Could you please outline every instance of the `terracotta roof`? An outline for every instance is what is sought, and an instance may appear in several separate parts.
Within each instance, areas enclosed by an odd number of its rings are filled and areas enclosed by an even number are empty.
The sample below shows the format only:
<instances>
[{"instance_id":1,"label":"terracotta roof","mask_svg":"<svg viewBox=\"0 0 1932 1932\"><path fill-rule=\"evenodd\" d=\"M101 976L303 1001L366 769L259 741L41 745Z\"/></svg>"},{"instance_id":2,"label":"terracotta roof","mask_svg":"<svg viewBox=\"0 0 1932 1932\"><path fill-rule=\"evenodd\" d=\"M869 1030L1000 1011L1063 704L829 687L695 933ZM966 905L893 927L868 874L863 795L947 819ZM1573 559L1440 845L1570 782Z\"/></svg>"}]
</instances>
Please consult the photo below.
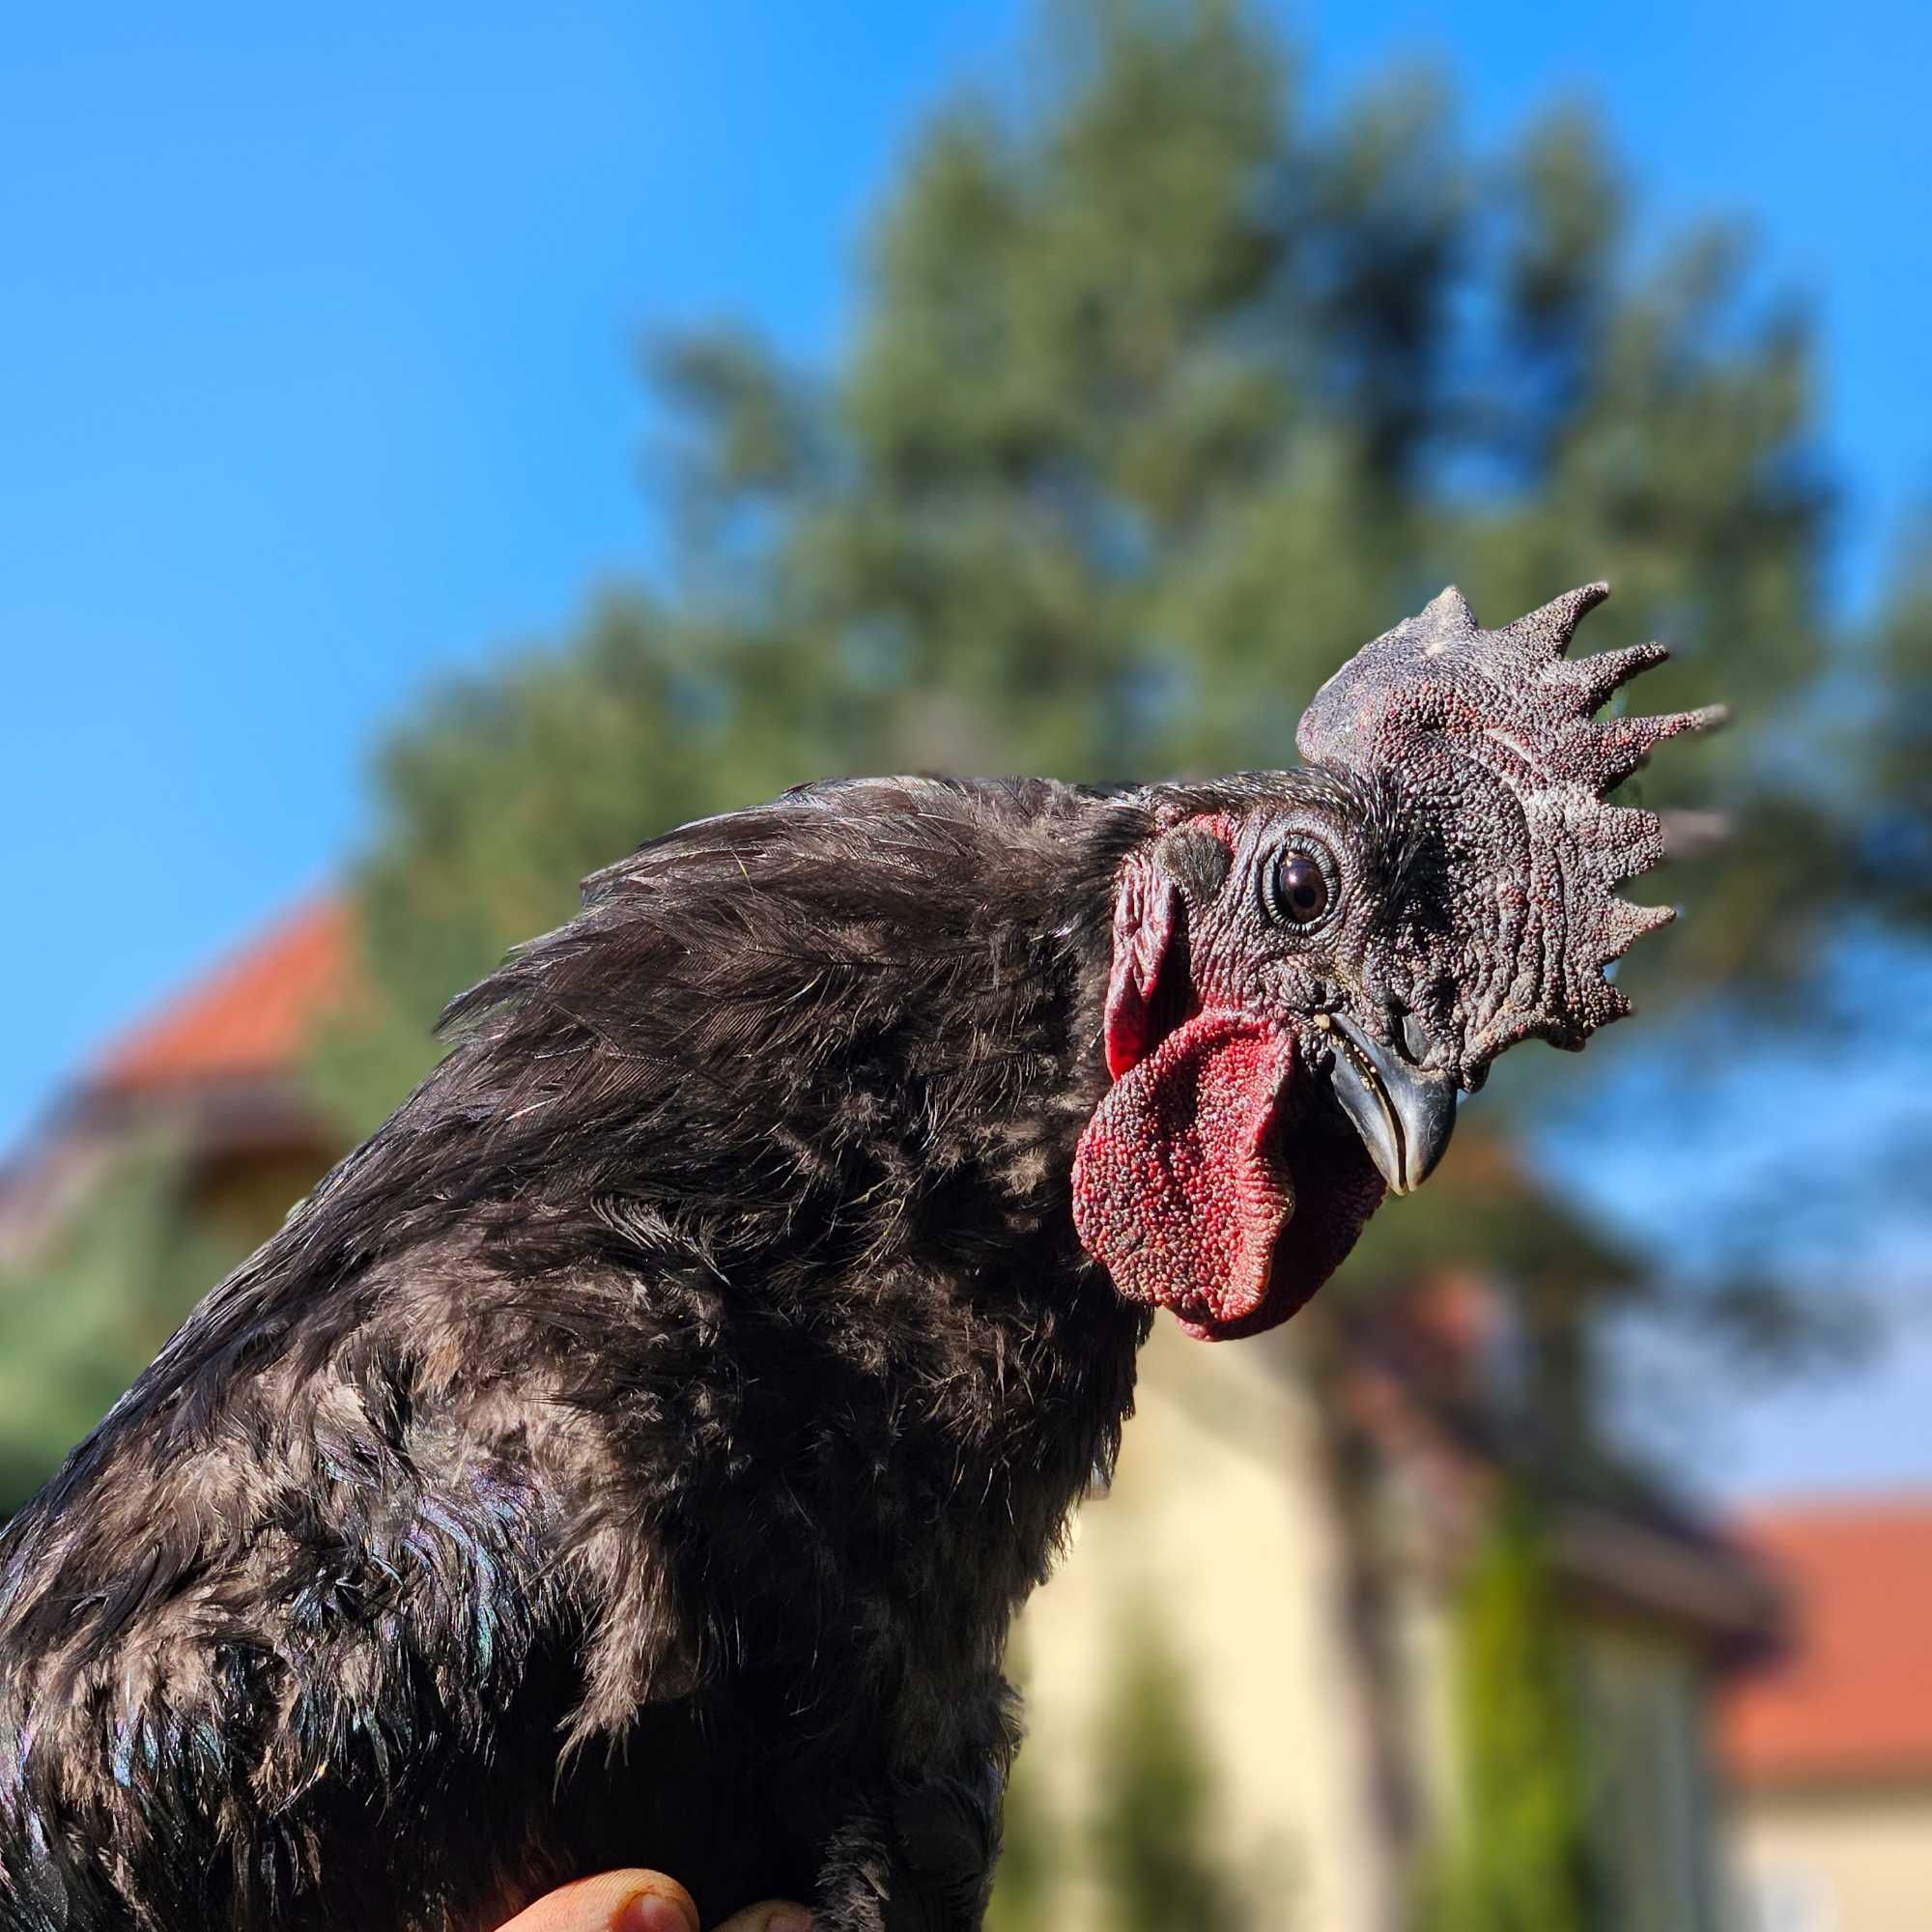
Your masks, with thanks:
<instances>
[{"instance_id":1,"label":"terracotta roof","mask_svg":"<svg viewBox=\"0 0 1932 1932\"><path fill-rule=\"evenodd\" d=\"M328 896L298 907L106 1046L88 1070L83 1085L94 1094L128 1095L276 1075L290 1069L315 1024L342 1000L351 970L348 910L341 900Z\"/></svg>"},{"instance_id":2,"label":"terracotta roof","mask_svg":"<svg viewBox=\"0 0 1932 1932\"><path fill-rule=\"evenodd\" d=\"M1917 1497L1794 1508L1747 1518L1743 1534L1782 1575L1791 1593L1796 1639L1789 1652L1759 1674L1740 1680L1721 1710L1721 1746L1732 1776L1743 1786L1834 1783L1932 1775L1932 1493Z\"/></svg>"}]
</instances>

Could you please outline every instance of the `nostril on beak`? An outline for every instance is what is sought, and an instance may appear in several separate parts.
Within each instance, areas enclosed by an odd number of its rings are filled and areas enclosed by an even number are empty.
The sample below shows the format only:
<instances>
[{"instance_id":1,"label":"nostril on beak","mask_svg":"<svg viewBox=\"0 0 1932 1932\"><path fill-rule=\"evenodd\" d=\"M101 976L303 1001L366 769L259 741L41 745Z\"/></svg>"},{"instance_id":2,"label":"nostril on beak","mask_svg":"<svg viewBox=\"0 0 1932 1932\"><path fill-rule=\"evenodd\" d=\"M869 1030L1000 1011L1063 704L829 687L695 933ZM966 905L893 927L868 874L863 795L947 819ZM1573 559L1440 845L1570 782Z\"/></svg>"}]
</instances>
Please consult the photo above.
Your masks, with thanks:
<instances>
[{"instance_id":1,"label":"nostril on beak","mask_svg":"<svg viewBox=\"0 0 1932 1932\"><path fill-rule=\"evenodd\" d=\"M1402 1045L1409 1060L1418 1066L1426 1066L1435 1048L1435 1043L1430 1034L1413 1013L1406 1013L1401 1017L1399 1033Z\"/></svg>"}]
</instances>

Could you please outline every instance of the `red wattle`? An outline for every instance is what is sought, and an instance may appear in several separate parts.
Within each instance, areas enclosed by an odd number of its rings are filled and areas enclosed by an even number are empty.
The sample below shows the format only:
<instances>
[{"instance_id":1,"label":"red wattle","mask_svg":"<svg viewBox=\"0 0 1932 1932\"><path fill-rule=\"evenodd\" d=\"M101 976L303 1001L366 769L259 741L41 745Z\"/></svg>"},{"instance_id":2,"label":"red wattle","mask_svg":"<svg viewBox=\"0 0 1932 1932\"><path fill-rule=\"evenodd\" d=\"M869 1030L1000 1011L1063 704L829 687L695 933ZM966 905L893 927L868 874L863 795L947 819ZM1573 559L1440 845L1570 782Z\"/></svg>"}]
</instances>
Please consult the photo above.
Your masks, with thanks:
<instances>
[{"instance_id":1,"label":"red wattle","mask_svg":"<svg viewBox=\"0 0 1932 1932\"><path fill-rule=\"evenodd\" d=\"M1293 1037L1243 1015L1207 1011L1183 1022L1150 1055L1122 1075L1096 1109L1080 1142L1073 1172L1073 1213L1083 1243L1127 1297L1175 1311L1189 1325L1208 1335L1255 1316L1266 1298L1275 1242L1295 1207L1285 1166L1269 1157L1267 1141L1293 1062Z\"/></svg>"}]
</instances>

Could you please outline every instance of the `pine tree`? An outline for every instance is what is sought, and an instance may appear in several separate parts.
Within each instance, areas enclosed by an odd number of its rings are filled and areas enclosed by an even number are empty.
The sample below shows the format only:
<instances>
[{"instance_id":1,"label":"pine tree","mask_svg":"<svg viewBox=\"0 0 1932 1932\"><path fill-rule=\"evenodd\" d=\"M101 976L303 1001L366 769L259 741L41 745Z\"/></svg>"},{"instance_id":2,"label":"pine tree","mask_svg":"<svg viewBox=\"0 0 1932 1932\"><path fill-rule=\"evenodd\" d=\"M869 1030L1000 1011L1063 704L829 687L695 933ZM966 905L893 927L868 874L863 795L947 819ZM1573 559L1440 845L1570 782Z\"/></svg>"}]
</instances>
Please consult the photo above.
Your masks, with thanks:
<instances>
[{"instance_id":1,"label":"pine tree","mask_svg":"<svg viewBox=\"0 0 1932 1932\"><path fill-rule=\"evenodd\" d=\"M1105 1923L1121 1932L1243 1932L1256 1921L1229 1869L1227 1849L1217 1831L1215 1772L1196 1726L1185 1668L1152 1612L1143 1606L1130 1615L1117 1652L1118 1664L1095 1762L1100 1771L1092 1835L1092 1863L1108 1902Z\"/></svg>"}]
</instances>

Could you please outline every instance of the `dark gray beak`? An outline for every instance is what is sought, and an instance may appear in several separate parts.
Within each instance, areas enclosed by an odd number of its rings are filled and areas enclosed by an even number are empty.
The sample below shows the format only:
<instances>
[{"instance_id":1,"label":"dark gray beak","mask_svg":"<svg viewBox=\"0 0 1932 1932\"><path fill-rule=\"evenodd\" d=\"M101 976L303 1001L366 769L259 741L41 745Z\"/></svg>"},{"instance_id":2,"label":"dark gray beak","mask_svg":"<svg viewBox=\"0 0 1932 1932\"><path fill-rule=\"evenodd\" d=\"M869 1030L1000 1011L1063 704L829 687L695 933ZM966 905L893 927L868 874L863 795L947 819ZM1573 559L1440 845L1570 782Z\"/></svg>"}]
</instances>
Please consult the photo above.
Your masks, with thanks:
<instances>
[{"instance_id":1,"label":"dark gray beak","mask_svg":"<svg viewBox=\"0 0 1932 1932\"><path fill-rule=\"evenodd\" d=\"M1334 1048L1330 1076L1335 1096L1356 1128L1393 1195L1413 1192L1432 1173L1449 1143L1456 1117L1456 1082L1448 1074L1424 1071L1411 1064L1396 1049L1375 1042L1343 1014L1317 1014L1318 1025L1324 1020Z\"/></svg>"}]
</instances>

